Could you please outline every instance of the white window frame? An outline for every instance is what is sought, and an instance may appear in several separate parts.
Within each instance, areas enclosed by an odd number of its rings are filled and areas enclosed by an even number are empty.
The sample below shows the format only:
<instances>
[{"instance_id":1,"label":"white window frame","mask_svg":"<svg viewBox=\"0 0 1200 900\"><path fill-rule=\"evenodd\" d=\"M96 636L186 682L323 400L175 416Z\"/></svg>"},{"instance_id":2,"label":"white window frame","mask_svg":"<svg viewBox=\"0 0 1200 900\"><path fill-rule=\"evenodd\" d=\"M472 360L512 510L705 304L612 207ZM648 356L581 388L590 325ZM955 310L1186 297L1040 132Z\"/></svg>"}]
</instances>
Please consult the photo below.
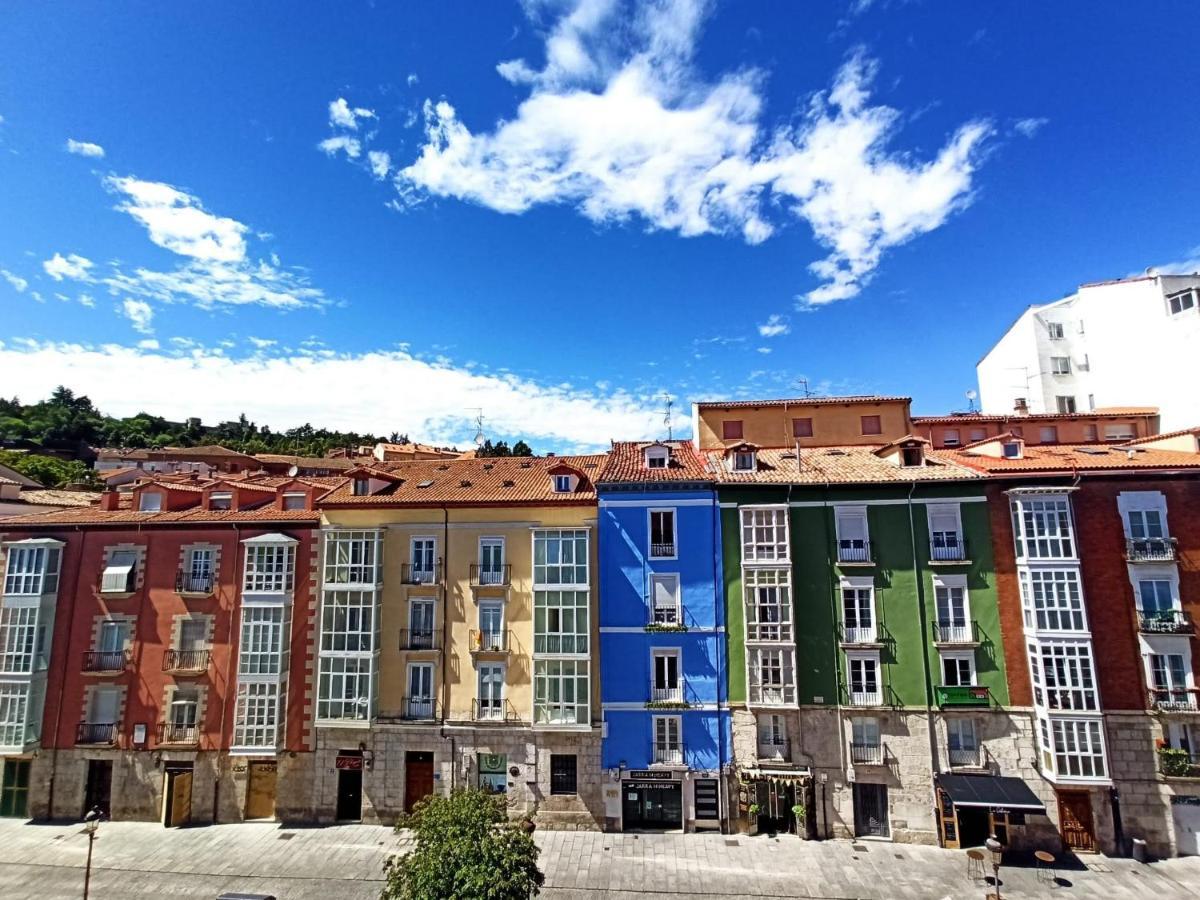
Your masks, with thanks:
<instances>
[{"instance_id":1,"label":"white window frame","mask_svg":"<svg viewBox=\"0 0 1200 900\"><path fill-rule=\"evenodd\" d=\"M795 706L797 697L796 682L796 664L795 645L778 644L748 647L746 655L747 667L748 701L752 706ZM763 680L763 672L779 670L779 682ZM763 664L769 659L773 662L769 667Z\"/></svg>"},{"instance_id":2,"label":"white window frame","mask_svg":"<svg viewBox=\"0 0 1200 900\"><path fill-rule=\"evenodd\" d=\"M582 659L545 659L535 658L533 669L534 695L534 724L546 726L590 726L590 696L591 680L590 661Z\"/></svg>"},{"instance_id":3,"label":"white window frame","mask_svg":"<svg viewBox=\"0 0 1200 900\"><path fill-rule=\"evenodd\" d=\"M1197 309L1198 302L1197 291L1194 287L1166 295L1165 299L1168 316L1172 317L1186 314Z\"/></svg>"},{"instance_id":4,"label":"white window frame","mask_svg":"<svg viewBox=\"0 0 1200 900\"><path fill-rule=\"evenodd\" d=\"M652 702L666 702L681 703L684 698L684 679L682 665L682 649L678 647L653 647L651 651L651 672L650 695ZM665 684L659 685L659 675L663 673L665 682L670 682L667 660L675 660L675 685ZM663 660L664 672L660 673L660 660Z\"/></svg>"},{"instance_id":5,"label":"white window frame","mask_svg":"<svg viewBox=\"0 0 1200 900\"><path fill-rule=\"evenodd\" d=\"M7 596L40 596L57 593L63 543L57 541L35 540L2 544L5 557L5 574L3 584L3 594Z\"/></svg>"},{"instance_id":6,"label":"white window frame","mask_svg":"<svg viewBox=\"0 0 1200 900\"><path fill-rule=\"evenodd\" d=\"M974 651L958 651L944 650L939 652L939 683L945 686L955 686L970 687L977 686L977 676L975 656ZM954 662L957 670L954 683L946 678L946 662ZM967 665L967 680L965 684L961 679L961 665L964 661Z\"/></svg>"},{"instance_id":7,"label":"white window frame","mask_svg":"<svg viewBox=\"0 0 1200 900\"><path fill-rule=\"evenodd\" d=\"M758 754L760 758L765 756L779 758L786 756L788 740L786 722L784 716L777 713L756 715L756 721L758 748Z\"/></svg>"},{"instance_id":8,"label":"white window frame","mask_svg":"<svg viewBox=\"0 0 1200 900\"><path fill-rule=\"evenodd\" d=\"M1196 687L1189 642L1186 636L1181 640L1143 639L1143 662L1147 686L1154 694L1155 700L1161 702L1160 695L1167 694L1165 708L1195 709L1194 691ZM1154 659L1169 660L1173 657L1179 658L1180 665L1179 678L1175 678L1168 663L1163 669L1167 677L1165 684L1160 684L1155 675Z\"/></svg>"},{"instance_id":9,"label":"white window frame","mask_svg":"<svg viewBox=\"0 0 1200 900\"><path fill-rule=\"evenodd\" d=\"M977 724L975 718L963 716L950 716L946 718L947 742L947 749L952 753L956 750L976 752L980 749Z\"/></svg>"},{"instance_id":10,"label":"white window frame","mask_svg":"<svg viewBox=\"0 0 1200 900\"><path fill-rule=\"evenodd\" d=\"M365 725L373 716L374 704L378 689L378 667L372 656L320 654L319 659L317 717L319 721L334 722L357 722ZM339 685L343 689L335 693L333 688ZM354 691L348 690L353 685Z\"/></svg>"},{"instance_id":11,"label":"white window frame","mask_svg":"<svg viewBox=\"0 0 1200 900\"><path fill-rule=\"evenodd\" d=\"M434 714L434 705L436 694L436 672L432 662L409 662L405 669L404 696L406 707L402 712L406 717L419 718L432 718ZM428 678L422 677L417 680L428 683L428 690L421 689L420 695L413 696L414 672L428 672Z\"/></svg>"},{"instance_id":12,"label":"white window frame","mask_svg":"<svg viewBox=\"0 0 1200 900\"><path fill-rule=\"evenodd\" d=\"M648 577L648 588L649 608L647 612L647 621L654 624L673 625L682 625L680 578L678 573L652 573ZM660 604L660 589L671 598L671 603Z\"/></svg>"},{"instance_id":13,"label":"white window frame","mask_svg":"<svg viewBox=\"0 0 1200 900\"><path fill-rule=\"evenodd\" d=\"M645 449L645 467L649 470L668 468L670 452L668 448L663 446L652 446Z\"/></svg>"},{"instance_id":14,"label":"white window frame","mask_svg":"<svg viewBox=\"0 0 1200 900\"><path fill-rule=\"evenodd\" d=\"M746 642L793 643L793 602L791 590L791 567L749 567L743 571L743 589L745 612ZM777 609L777 617L762 616L763 611Z\"/></svg>"},{"instance_id":15,"label":"white window frame","mask_svg":"<svg viewBox=\"0 0 1200 900\"><path fill-rule=\"evenodd\" d=\"M656 715L651 717L653 753L652 758L657 765L682 765L684 760L682 717L677 715Z\"/></svg>"},{"instance_id":16,"label":"white window frame","mask_svg":"<svg viewBox=\"0 0 1200 900\"><path fill-rule=\"evenodd\" d=\"M137 568L139 561L139 556L136 550L123 548L114 550L109 553L102 573L100 593L105 594L129 594L136 588Z\"/></svg>"},{"instance_id":17,"label":"white window frame","mask_svg":"<svg viewBox=\"0 0 1200 900\"><path fill-rule=\"evenodd\" d=\"M1055 341L1064 339L1064 330L1063 323L1059 322L1047 322L1046 326L1049 339Z\"/></svg>"},{"instance_id":18,"label":"white window frame","mask_svg":"<svg viewBox=\"0 0 1200 900\"><path fill-rule=\"evenodd\" d=\"M0 607L0 673L9 674L33 674L38 654L38 635L41 628L39 607L30 605Z\"/></svg>"},{"instance_id":19,"label":"white window frame","mask_svg":"<svg viewBox=\"0 0 1200 900\"><path fill-rule=\"evenodd\" d=\"M295 542L264 543L246 543L243 588L244 593L275 594L290 593L294 587L296 546Z\"/></svg>"},{"instance_id":20,"label":"white window frame","mask_svg":"<svg viewBox=\"0 0 1200 900\"><path fill-rule=\"evenodd\" d=\"M565 589L547 590L539 589L534 591L534 655L541 657L584 658L590 656L591 636L590 595L588 591ZM556 627L552 627L553 619L557 619Z\"/></svg>"},{"instance_id":21,"label":"white window frame","mask_svg":"<svg viewBox=\"0 0 1200 900\"><path fill-rule=\"evenodd\" d=\"M231 510L233 506L233 491L214 491L209 494L208 503L209 510Z\"/></svg>"},{"instance_id":22,"label":"white window frame","mask_svg":"<svg viewBox=\"0 0 1200 900\"><path fill-rule=\"evenodd\" d=\"M234 751L241 748L259 751L276 749L278 745L283 687L280 683L271 681L244 681L239 680L236 697L233 747Z\"/></svg>"},{"instance_id":23,"label":"white window frame","mask_svg":"<svg viewBox=\"0 0 1200 900\"><path fill-rule=\"evenodd\" d=\"M507 697L507 665L502 662L485 662L477 665L476 694L478 705L478 718L485 720L503 720L505 716L505 709ZM485 681L490 684L499 684L498 692L489 691L485 698ZM485 712L485 701L487 705Z\"/></svg>"},{"instance_id":24,"label":"white window frame","mask_svg":"<svg viewBox=\"0 0 1200 900\"><path fill-rule=\"evenodd\" d=\"M1027 647L1035 705L1054 711L1063 711L1069 713L1094 713L1101 709L1093 648L1090 640L1027 640ZM1048 660L1057 662L1052 666L1047 665Z\"/></svg>"},{"instance_id":25,"label":"white window frame","mask_svg":"<svg viewBox=\"0 0 1200 900\"><path fill-rule=\"evenodd\" d=\"M436 536L430 535L412 535L409 541L409 554L410 572L414 582L422 584L432 584L436 580L438 557L438 541ZM425 564L423 560L419 569L418 567L418 543L423 549L427 542L430 550L428 568L424 568ZM417 580L427 575L429 580Z\"/></svg>"},{"instance_id":26,"label":"white window frame","mask_svg":"<svg viewBox=\"0 0 1200 900\"><path fill-rule=\"evenodd\" d=\"M287 510L302 510L307 508L307 494L304 492L284 492L282 496L282 509ZM298 499L299 503L295 503Z\"/></svg>"},{"instance_id":27,"label":"white window frame","mask_svg":"<svg viewBox=\"0 0 1200 900\"><path fill-rule=\"evenodd\" d=\"M938 504L932 503L927 505L927 523L930 540L931 561L937 561L943 558L955 561L962 561L965 556L964 543L965 538L961 516L961 505L956 503ZM948 532L943 528L935 530L935 521L939 519L952 519L954 524L954 532ZM958 557L949 555L952 551L951 546L960 550ZM943 536L953 534L953 544ZM942 556L937 555L939 549L943 550ZM939 539L945 547L938 547Z\"/></svg>"},{"instance_id":28,"label":"white window frame","mask_svg":"<svg viewBox=\"0 0 1200 900\"><path fill-rule=\"evenodd\" d=\"M1035 568L1021 567L1018 572L1025 630L1032 632L1047 632L1077 634L1087 634L1089 626L1080 569L1072 566L1039 566Z\"/></svg>"},{"instance_id":29,"label":"white window frame","mask_svg":"<svg viewBox=\"0 0 1200 900\"><path fill-rule=\"evenodd\" d=\"M869 562L871 558L868 507L864 505L836 505L834 509L835 527L837 546L837 558L839 562ZM845 532L845 523L860 521L862 525L862 536L843 536ZM852 543L860 541L864 544L861 548L843 547L843 542Z\"/></svg>"},{"instance_id":30,"label":"white window frame","mask_svg":"<svg viewBox=\"0 0 1200 900\"><path fill-rule=\"evenodd\" d=\"M535 588L556 589L566 587L588 588L590 584L590 531L585 528L563 528L559 529L534 529L532 534L533 550L533 582ZM551 557L557 555L557 561L551 561ZM542 561L538 562L540 548Z\"/></svg>"},{"instance_id":31,"label":"white window frame","mask_svg":"<svg viewBox=\"0 0 1200 900\"><path fill-rule=\"evenodd\" d=\"M502 536L480 536L478 544L478 560L480 585L502 584L504 568L507 560L506 547L506 539ZM484 548L499 548L499 562L494 566L491 562L485 563L487 556Z\"/></svg>"},{"instance_id":32,"label":"white window frame","mask_svg":"<svg viewBox=\"0 0 1200 900\"><path fill-rule=\"evenodd\" d=\"M409 598L406 626L409 630L410 638L417 633L428 633L432 641L432 635L435 630L437 613L436 598L425 596L414 596ZM428 609L430 626L427 632L423 627L419 630L416 626L417 618L415 614L418 609Z\"/></svg>"},{"instance_id":33,"label":"white window frame","mask_svg":"<svg viewBox=\"0 0 1200 900\"><path fill-rule=\"evenodd\" d=\"M1012 498L1011 504L1017 562L1036 561L1059 561L1078 560L1077 537L1070 494L1035 493L1018 495Z\"/></svg>"},{"instance_id":34,"label":"white window frame","mask_svg":"<svg viewBox=\"0 0 1200 900\"><path fill-rule=\"evenodd\" d=\"M757 455L756 451L750 450L735 450L730 457L730 467L732 472L751 472L756 470Z\"/></svg>"},{"instance_id":35,"label":"white window frame","mask_svg":"<svg viewBox=\"0 0 1200 900\"><path fill-rule=\"evenodd\" d=\"M876 606L876 589L873 577L854 577L842 576L839 585L839 601L844 638L847 643L873 643L879 640L879 625ZM867 594L865 608L862 602L862 594L865 590ZM867 624L862 624L864 609L866 613ZM847 615L852 607L854 612L853 618ZM849 617L854 619L854 625L849 624ZM854 602L849 602L852 593Z\"/></svg>"},{"instance_id":36,"label":"white window frame","mask_svg":"<svg viewBox=\"0 0 1200 900\"><path fill-rule=\"evenodd\" d=\"M286 643L287 609L281 604L255 604L242 606L238 666L239 681L248 676L280 676L284 670L283 659Z\"/></svg>"},{"instance_id":37,"label":"white window frame","mask_svg":"<svg viewBox=\"0 0 1200 900\"><path fill-rule=\"evenodd\" d=\"M163 508L163 494L158 491L143 491L138 493L138 512L161 512Z\"/></svg>"},{"instance_id":38,"label":"white window frame","mask_svg":"<svg viewBox=\"0 0 1200 900\"><path fill-rule=\"evenodd\" d=\"M0 747L23 749L30 735L29 709L31 698L31 682L27 681L16 681L0 682Z\"/></svg>"},{"instance_id":39,"label":"white window frame","mask_svg":"<svg viewBox=\"0 0 1200 900\"><path fill-rule=\"evenodd\" d=\"M851 743L866 747L882 748L882 735L879 718L870 716L854 716L850 718L851 728Z\"/></svg>"},{"instance_id":40,"label":"white window frame","mask_svg":"<svg viewBox=\"0 0 1200 900\"><path fill-rule=\"evenodd\" d=\"M553 489L555 493L570 493L573 489L572 483L573 477L568 474L555 474L553 477Z\"/></svg>"},{"instance_id":41,"label":"white window frame","mask_svg":"<svg viewBox=\"0 0 1200 900\"><path fill-rule=\"evenodd\" d=\"M1167 539L1171 538L1166 497L1161 491L1125 491L1118 494L1117 503L1126 540L1142 540ZM1145 535L1139 538L1134 535L1132 513L1144 514L1148 512L1158 512L1162 532L1161 536Z\"/></svg>"},{"instance_id":42,"label":"white window frame","mask_svg":"<svg viewBox=\"0 0 1200 900\"><path fill-rule=\"evenodd\" d=\"M884 689L883 684L883 675L879 651L863 650L846 651L846 689L850 706L883 706ZM865 663L873 663L876 687L874 693L865 689L870 680L866 678ZM861 683L862 690L854 690L854 675L855 663L863 664L862 672L863 676Z\"/></svg>"},{"instance_id":43,"label":"white window frame","mask_svg":"<svg viewBox=\"0 0 1200 900\"><path fill-rule=\"evenodd\" d=\"M679 550L678 541L678 510L673 507L655 507L647 509L647 542L648 558L655 560L672 560L677 559ZM670 554L660 554L655 552L654 531L654 519L656 514L661 515L669 514L671 526ZM665 546L667 542L659 542L659 545Z\"/></svg>"},{"instance_id":44,"label":"white window frame","mask_svg":"<svg viewBox=\"0 0 1200 900\"><path fill-rule=\"evenodd\" d=\"M968 642L974 639L972 623L970 596L966 575L951 575L934 573L933 578L934 611L940 639L944 641L951 640L962 642ZM954 594L961 591L962 623L958 623L954 614ZM949 619L943 619L941 599L939 595L943 590L946 594L946 603L947 611L950 615Z\"/></svg>"},{"instance_id":45,"label":"white window frame","mask_svg":"<svg viewBox=\"0 0 1200 900\"><path fill-rule=\"evenodd\" d=\"M1053 772L1057 777L1075 780L1107 780L1105 741L1103 722L1098 718L1055 717L1050 717L1048 730L1052 740L1051 752L1053 763Z\"/></svg>"},{"instance_id":46,"label":"white window frame","mask_svg":"<svg viewBox=\"0 0 1200 900\"><path fill-rule=\"evenodd\" d=\"M354 530L346 529L324 530L323 584L327 587L339 587L352 586L375 587L382 582L383 548L382 531L375 529Z\"/></svg>"},{"instance_id":47,"label":"white window frame","mask_svg":"<svg viewBox=\"0 0 1200 900\"><path fill-rule=\"evenodd\" d=\"M743 563L787 563L790 559L790 517L788 507L777 505L765 506L742 506L739 511Z\"/></svg>"},{"instance_id":48,"label":"white window frame","mask_svg":"<svg viewBox=\"0 0 1200 900\"><path fill-rule=\"evenodd\" d=\"M1070 356L1050 356L1051 374L1061 376L1072 374L1072 368Z\"/></svg>"}]
</instances>

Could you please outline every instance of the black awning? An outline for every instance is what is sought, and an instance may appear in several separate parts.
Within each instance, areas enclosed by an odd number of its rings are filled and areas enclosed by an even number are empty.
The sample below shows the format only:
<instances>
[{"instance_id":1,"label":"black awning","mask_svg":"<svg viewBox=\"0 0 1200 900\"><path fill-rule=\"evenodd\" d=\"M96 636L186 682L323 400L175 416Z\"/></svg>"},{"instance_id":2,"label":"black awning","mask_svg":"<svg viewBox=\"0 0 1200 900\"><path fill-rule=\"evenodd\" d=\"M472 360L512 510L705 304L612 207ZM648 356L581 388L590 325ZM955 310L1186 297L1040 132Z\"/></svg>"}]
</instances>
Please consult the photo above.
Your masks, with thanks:
<instances>
[{"instance_id":1,"label":"black awning","mask_svg":"<svg viewBox=\"0 0 1200 900\"><path fill-rule=\"evenodd\" d=\"M1013 777L974 775L959 775L939 774L936 781L956 806L981 807L997 807L1046 814L1045 806L1022 779Z\"/></svg>"}]
</instances>

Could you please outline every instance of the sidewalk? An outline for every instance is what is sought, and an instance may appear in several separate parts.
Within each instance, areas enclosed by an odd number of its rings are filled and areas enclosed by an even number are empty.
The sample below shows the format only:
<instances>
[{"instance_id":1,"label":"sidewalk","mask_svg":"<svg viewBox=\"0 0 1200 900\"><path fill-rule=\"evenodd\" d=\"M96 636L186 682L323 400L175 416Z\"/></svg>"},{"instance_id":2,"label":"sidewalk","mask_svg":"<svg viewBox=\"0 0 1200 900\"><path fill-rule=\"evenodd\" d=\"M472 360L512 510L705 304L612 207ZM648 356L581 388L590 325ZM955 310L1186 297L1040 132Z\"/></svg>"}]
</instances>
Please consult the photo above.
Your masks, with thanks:
<instances>
[{"instance_id":1,"label":"sidewalk","mask_svg":"<svg viewBox=\"0 0 1200 900\"><path fill-rule=\"evenodd\" d=\"M580 832L539 832L540 864L547 877L543 896L553 900L664 900L762 897L891 900L895 898L983 898L991 886L968 880L962 852L878 842L802 842L788 835L778 838L711 835L603 834ZM212 900L225 890L269 893L286 900L376 900L382 887L382 864L387 855L402 849L406 841L386 828L357 825L316 828L284 828L267 822L167 830L154 823L117 822L101 824L93 861L92 898L100 900L167 896L181 900ZM1059 871L1060 886L1038 884L1034 870L1006 866L1001 872L1003 896L1008 900L1051 897L1063 900L1165 900L1200 897L1200 857L1147 865L1095 856L1082 868ZM0 820L0 897L8 900L76 900L81 896L87 839L79 825L30 825L14 820Z\"/></svg>"}]
</instances>

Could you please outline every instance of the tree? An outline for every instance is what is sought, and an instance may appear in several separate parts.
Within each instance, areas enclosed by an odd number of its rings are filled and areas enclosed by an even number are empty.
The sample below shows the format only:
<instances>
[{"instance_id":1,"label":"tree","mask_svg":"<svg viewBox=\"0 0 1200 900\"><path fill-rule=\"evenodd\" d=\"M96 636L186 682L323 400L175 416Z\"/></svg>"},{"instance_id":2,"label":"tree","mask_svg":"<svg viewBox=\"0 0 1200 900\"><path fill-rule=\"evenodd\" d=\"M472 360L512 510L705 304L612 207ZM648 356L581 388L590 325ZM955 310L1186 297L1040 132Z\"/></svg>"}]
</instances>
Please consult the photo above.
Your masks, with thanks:
<instances>
[{"instance_id":1,"label":"tree","mask_svg":"<svg viewBox=\"0 0 1200 900\"><path fill-rule=\"evenodd\" d=\"M532 457L534 454L530 446L523 440L518 440L512 447L511 455L515 457Z\"/></svg>"},{"instance_id":2,"label":"tree","mask_svg":"<svg viewBox=\"0 0 1200 900\"><path fill-rule=\"evenodd\" d=\"M456 898L460 900L523 900L537 894L545 878L536 864L539 849L525 830L507 819L502 798L477 789L459 789L444 797L432 796L419 803L413 815L396 826L413 828L416 848L404 857L392 857L385 864L386 885L381 900L426 900L430 898Z\"/></svg>"},{"instance_id":3,"label":"tree","mask_svg":"<svg viewBox=\"0 0 1200 900\"><path fill-rule=\"evenodd\" d=\"M65 461L54 457L0 450L0 463L28 477L49 488L58 488L74 482L97 484L98 480L94 471L78 461Z\"/></svg>"}]
</instances>

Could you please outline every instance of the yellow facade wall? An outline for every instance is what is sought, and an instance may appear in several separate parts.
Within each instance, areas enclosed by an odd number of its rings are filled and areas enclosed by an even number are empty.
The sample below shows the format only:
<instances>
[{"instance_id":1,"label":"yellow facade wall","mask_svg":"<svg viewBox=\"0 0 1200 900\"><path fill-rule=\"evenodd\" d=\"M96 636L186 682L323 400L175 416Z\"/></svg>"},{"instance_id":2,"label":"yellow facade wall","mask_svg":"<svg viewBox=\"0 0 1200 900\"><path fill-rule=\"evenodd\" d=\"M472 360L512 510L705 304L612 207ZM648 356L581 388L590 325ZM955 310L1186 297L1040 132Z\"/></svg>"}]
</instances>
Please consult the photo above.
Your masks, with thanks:
<instances>
[{"instance_id":1,"label":"yellow facade wall","mask_svg":"<svg viewBox=\"0 0 1200 900\"><path fill-rule=\"evenodd\" d=\"M533 530L540 528L583 528L589 532L589 590L591 718L599 721L596 506L541 507L324 510L325 525L330 528L383 529L383 576L378 715L382 718L399 717L407 690L407 666L410 661L434 661L434 694L449 720L467 721L472 717L472 701L477 698L477 661L470 649L470 630L478 628L478 596L504 599L504 626L511 634L508 657L491 656L483 660L506 663L505 695L523 724L533 722ZM423 597L436 600L434 628L445 631L443 655L400 649L400 630L409 628L409 602ZM402 583L402 566L410 562L410 540L415 537L433 537L444 568L444 596L442 585L407 585ZM480 561L480 538L503 537L506 563L512 566L508 591L494 587L472 589L469 568Z\"/></svg>"},{"instance_id":2,"label":"yellow facade wall","mask_svg":"<svg viewBox=\"0 0 1200 900\"><path fill-rule=\"evenodd\" d=\"M765 447L817 446L882 444L906 436L912 429L907 400L890 401L806 404L801 401L794 404L727 408L708 406L697 408L697 436L701 450L720 448L729 443L723 439L723 421L740 420L743 424L743 440ZM793 418L812 418L813 427L812 437L793 438ZM880 416L881 434L863 435L861 416Z\"/></svg>"}]
</instances>

